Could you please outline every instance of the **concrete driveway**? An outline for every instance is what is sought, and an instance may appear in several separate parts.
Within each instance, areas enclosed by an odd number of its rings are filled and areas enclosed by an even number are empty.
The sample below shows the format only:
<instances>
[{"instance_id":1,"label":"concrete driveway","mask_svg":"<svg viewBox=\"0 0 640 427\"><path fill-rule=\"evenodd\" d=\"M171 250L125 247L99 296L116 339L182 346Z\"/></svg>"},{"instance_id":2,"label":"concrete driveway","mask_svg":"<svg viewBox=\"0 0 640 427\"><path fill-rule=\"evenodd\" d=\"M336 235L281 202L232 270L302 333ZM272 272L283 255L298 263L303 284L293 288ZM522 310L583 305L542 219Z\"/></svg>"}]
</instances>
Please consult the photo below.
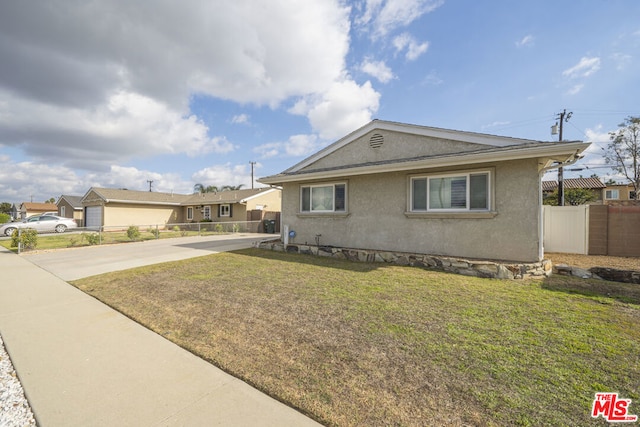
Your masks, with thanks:
<instances>
[{"instance_id":1,"label":"concrete driveway","mask_svg":"<svg viewBox=\"0 0 640 427\"><path fill-rule=\"evenodd\" d=\"M276 237L272 234L236 233L238 234L173 238L139 242L97 246L93 246L51 251L43 251L22 254L24 258L65 281L69 281L100 274L170 261L180 260L222 252L248 248L255 242Z\"/></svg>"}]
</instances>

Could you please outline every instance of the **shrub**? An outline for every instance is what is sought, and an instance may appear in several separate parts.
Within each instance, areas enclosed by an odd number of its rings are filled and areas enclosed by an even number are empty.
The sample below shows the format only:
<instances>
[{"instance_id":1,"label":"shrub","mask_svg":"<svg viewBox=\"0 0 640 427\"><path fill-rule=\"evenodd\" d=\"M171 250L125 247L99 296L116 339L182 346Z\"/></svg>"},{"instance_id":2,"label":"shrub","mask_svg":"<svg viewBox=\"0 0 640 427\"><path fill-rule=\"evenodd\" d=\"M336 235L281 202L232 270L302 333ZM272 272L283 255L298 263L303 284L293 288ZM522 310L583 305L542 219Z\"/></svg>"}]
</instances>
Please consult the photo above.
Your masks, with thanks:
<instances>
[{"instance_id":1,"label":"shrub","mask_svg":"<svg viewBox=\"0 0 640 427\"><path fill-rule=\"evenodd\" d=\"M96 245L100 243L100 237L98 233L82 233L82 236L86 238L89 245Z\"/></svg>"},{"instance_id":2,"label":"shrub","mask_svg":"<svg viewBox=\"0 0 640 427\"><path fill-rule=\"evenodd\" d=\"M9 214L4 213L0 213L0 224L1 224L5 223L10 222L11 218Z\"/></svg>"},{"instance_id":3,"label":"shrub","mask_svg":"<svg viewBox=\"0 0 640 427\"><path fill-rule=\"evenodd\" d=\"M215 225L215 228L214 226L216 232L221 233L225 230L224 229L222 225L222 224L219 223Z\"/></svg>"},{"instance_id":4,"label":"shrub","mask_svg":"<svg viewBox=\"0 0 640 427\"><path fill-rule=\"evenodd\" d=\"M23 249L33 249L37 247L38 238L37 231L33 229L22 229L24 230L15 229L11 237L11 247L18 247L19 243Z\"/></svg>"},{"instance_id":5,"label":"shrub","mask_svg":"<svg viewBox=\"0 0 640 427\"><path fill-rule=\"evenodd\" d=\"M140 234L139 227L135 226L130 226L127 231L127 235L130 240L135 241L139 239L140 238Z\"/></svg>"},{"instance_id":6,"label":"shrub","mask_svg":"<svg viewBox=\"0 0 640 427\"><path fill-rule=\"evenodd\" d=\"M149 231L157 240L159 237L160 231L158 227L151 227L150 226Z\"/></svg>"},{"instance_id":7,"label":"shrub","mask_svg":"<svg viewBox=\"0 0 640 427\"><path fill-rule=\"evenodd\" d=\"M236 223L234 223L232 228L234 233L236 233L240 231L240 225Z\"/></svg>"}]
</instances>

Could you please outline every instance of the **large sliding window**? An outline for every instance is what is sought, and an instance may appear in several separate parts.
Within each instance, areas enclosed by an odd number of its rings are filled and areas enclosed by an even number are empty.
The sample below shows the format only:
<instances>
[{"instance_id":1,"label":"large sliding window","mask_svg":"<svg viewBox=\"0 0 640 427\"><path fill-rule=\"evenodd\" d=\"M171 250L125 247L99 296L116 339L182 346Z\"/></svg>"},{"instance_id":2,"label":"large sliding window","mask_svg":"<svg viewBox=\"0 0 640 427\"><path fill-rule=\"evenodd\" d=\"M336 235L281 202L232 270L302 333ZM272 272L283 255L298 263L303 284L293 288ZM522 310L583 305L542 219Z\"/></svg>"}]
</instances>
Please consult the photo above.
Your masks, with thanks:
<instances>
[{"instance_id":1,"label":"large sliding window","mask_svg":"<svg viewBox=\"0 0 640 427\"><path fill-rule=\"evenodd\" d=\"M341 183L335 184L327 184L304 186L301 187L301 212L314 212L318 213L325 212L346 212L346 184Z\"/></svg>"},{"instance_id":2,"label":"large sliding window","mask_svg":"<svg viewBox=\"0 0 640 427\"><path fill-rule=\"evenodd\" d=\"M474 211L490 211L490 173L486 171L467 173L423 176L411 178L411 211L417 212Z\"/></svg>"}]
</instances>

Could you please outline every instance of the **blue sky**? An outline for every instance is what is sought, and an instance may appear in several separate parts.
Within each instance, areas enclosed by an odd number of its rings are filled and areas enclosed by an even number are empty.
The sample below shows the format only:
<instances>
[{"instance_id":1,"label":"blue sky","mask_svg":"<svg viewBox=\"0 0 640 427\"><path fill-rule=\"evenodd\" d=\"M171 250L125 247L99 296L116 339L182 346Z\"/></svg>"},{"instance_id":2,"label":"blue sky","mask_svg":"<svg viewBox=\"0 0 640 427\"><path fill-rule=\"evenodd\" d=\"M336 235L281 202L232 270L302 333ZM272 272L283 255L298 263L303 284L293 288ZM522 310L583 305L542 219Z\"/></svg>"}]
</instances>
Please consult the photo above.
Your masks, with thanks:
<instances>
[{"instance_id":1,"label":"blue sky","mask_svg":"<svg viewBox=\"0 0 640 427\"><path fill-rule=\"evenodd\" d=\"M557 139L549 133L558 113L566 109L574 114L564 126L564 139L594 142L587 157L574 167L585 168L566 175L613 177L601 156L608 134L629 115L640 116L640 2L635 0L531 1L395 0L343 1L334 0L212 1L45 0L2 3L0 12L0 202L40 201L63 194L83 195L92 185L145 190L152 179L154 191L189 193L195 184L252 186L250 162L255 162L255 178L276 174L375 118L414 124L548 141Z\"/></svg>"}]
</instances>

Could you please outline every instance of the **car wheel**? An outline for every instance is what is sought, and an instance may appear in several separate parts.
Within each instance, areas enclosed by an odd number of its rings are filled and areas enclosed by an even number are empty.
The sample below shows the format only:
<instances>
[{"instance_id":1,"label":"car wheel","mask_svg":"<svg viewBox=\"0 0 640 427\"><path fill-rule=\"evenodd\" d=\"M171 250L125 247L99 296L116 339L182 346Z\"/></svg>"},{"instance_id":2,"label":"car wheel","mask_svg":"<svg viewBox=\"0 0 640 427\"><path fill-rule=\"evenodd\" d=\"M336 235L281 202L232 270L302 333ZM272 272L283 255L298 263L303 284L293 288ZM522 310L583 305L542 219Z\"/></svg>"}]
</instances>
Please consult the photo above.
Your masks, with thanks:
<instances>
[{"instance_id":1,"label":"car wheel","mask_svg":"<svg viewBox=\"0 0 640 427\"><path fill-rule=\"evenodd\" d=\"M10 237L16 229L17 228L11 227L5 229L5 235Z\"/></svg>"},{"instance_id":2,"label":"car wheel","mask_svg":"<svg viewBox=\"0 0 640 427\"><path fill-rule=\"evenodd\" d=\"M67 227L63 224L58 224L55 228L55 232L60 233L62 233L66 231Z\"/></svg>"}]
</instances>

